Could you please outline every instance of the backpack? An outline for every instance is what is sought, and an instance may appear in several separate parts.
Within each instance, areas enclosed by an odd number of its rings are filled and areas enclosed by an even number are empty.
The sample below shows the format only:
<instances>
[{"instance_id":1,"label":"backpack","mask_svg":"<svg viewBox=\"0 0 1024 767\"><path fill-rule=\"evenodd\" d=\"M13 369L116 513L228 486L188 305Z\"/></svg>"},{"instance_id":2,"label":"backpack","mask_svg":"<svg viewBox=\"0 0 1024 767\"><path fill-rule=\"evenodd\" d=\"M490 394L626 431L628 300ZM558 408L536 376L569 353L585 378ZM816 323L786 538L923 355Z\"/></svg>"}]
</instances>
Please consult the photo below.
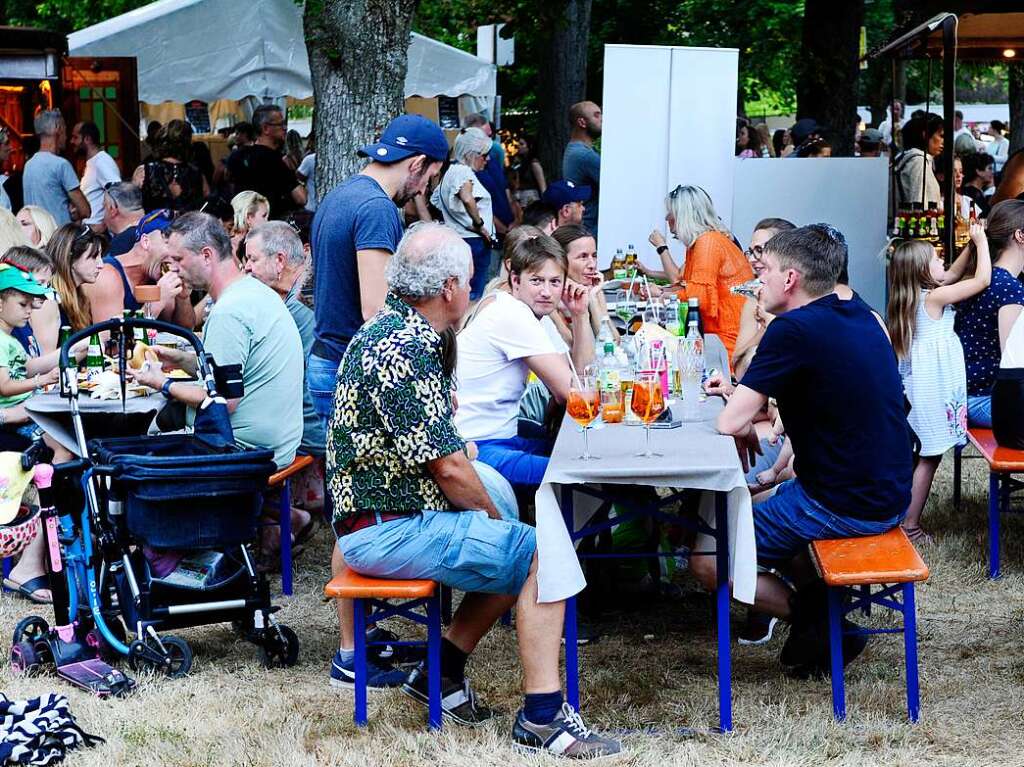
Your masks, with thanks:
<instances>
[{"instance_id":1,"label":"backpack","mask_svg":"<svg viewBox=\"0 0 1024 767\"><path fill-rule=\"evenodd\" d=\"M70 711L68 699L63 695L50 693L38 698L21 701L12 701L0 693L0 764L25 765L51 765L62 761L70 750L82 746L90 747L105 742L102 738L86 733L79 727Z\"/></svg>"}]
</instances>

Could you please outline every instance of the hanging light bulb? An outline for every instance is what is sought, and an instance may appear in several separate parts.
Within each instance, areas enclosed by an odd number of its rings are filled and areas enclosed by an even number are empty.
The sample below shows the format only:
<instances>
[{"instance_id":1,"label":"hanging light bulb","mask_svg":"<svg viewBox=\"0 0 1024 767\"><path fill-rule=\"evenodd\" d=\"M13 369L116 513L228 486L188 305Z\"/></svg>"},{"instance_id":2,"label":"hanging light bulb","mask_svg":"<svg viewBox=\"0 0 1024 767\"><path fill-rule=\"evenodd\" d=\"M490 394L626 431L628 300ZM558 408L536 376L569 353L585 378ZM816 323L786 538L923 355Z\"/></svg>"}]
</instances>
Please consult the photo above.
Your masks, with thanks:
<instances>
[{"instance_id":1,"label":"hanging light bulb","mask_svg":"<svg viewBox=\"0 0 1024 767\"><path fill-rule=\"evenodd\" d=\"M1010 59L1016 57L1016 52L1013 48L1008 48L1003 50L1002 55L1006 58Z\"/></svg>"}]
</instances>

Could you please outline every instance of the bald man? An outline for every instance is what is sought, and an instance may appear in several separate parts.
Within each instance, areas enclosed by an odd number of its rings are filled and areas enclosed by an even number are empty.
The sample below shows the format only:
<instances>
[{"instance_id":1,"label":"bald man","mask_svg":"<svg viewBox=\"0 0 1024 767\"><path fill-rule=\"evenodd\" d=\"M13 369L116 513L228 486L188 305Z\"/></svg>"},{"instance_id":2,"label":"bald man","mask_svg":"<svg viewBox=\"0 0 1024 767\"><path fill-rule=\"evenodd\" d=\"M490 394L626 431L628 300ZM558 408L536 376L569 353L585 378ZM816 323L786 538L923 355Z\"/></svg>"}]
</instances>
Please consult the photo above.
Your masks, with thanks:
<instances>
[{"instance_id":1,"label":"bald man","mask_svg":"<svg viewBox=\"0 0 1024 767\"><path fill-rule=\"evenodd\" d=\"M570 138L563 156L563 178L572 182L577 186L585 186L590 188L592 193L584 214L583 223L596 237L598 233L598 205L600 174L600 156L593 146L595 140L600 137L602 130L602 112L598 105L588 100L572 105L569 110Z\"/></svg>"}]
</instances>

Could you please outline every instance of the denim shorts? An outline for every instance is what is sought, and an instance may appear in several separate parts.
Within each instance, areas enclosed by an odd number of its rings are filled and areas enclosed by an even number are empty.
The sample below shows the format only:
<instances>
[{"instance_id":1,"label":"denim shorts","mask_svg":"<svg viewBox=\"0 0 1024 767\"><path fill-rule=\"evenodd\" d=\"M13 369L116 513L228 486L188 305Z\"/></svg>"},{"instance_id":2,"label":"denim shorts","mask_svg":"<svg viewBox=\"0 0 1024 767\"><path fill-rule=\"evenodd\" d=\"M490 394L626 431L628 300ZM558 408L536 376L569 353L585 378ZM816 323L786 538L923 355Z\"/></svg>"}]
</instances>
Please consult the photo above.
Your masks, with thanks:
<instances>
[{"instance_id":1,"label":"denim shorts","mask_svg":"<svg viewBox=\"0 0 1024 767\"><path fill-rule=\"evenodd\" d=\"M490 519L484 511L441 511L427 510L404 519L398 519L367 527L340 538L338 544L347 565L357 572L374 577L401 579L432 579L461 591L517 595L526 581L536 548L535 529L522 523Z\"/></svg>"},{"instance_id":2,"label":"denim shorts","mask_svg":"<svg viewBox=\"0 0 1024 767\"><path fill-rule=\"evenodd\" d=\"M306 379L314 410L323 422L325 429L333 413L333 402L335 393L337 374L340 363L320 357L314 354L310 354L307 361Z\"/></svg>"},{"instance_id":3,"label":"denim shorts","mask_svg":"<svg viewBox=\"0 0 1024 767\"><path fill-rule=\"evenodd\" d=\"M883 533L893 528L902 521L905 511L887 520L867 520L838 516L807 495L797 478L778 484L774 496L753 507L753 514L758 558L759 562L775 563L786 562L805 550L808 543L815 540L873 535Z\"/></svg>"}]
</instances>

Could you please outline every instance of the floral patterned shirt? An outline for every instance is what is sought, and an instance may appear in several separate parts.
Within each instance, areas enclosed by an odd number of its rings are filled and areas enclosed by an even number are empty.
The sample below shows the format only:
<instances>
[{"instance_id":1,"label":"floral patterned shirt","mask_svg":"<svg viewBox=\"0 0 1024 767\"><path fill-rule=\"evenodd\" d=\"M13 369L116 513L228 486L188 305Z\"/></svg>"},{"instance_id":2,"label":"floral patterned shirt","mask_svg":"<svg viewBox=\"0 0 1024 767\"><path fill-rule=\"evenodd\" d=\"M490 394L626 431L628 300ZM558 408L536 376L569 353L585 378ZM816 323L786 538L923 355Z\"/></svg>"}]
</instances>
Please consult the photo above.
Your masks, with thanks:
<instances>
[{"instance_id":1,"label":"floral patterned shirt","mask_svg":"<svg viewBox=\"0 0 1024 767\"><path fill-rule=\"evenodd\" d=\"M415 513L426 509L447 510L452 506L426 467L426 463L465 448L454 425L451 393L453 380L443 372L441 357L441 337L420 313L390 292L383 308L360 329L349 344L338 373L334 412L329 427L327 450L327 477L336 523L361 512Z\"/></svg>"}]
</instances>

